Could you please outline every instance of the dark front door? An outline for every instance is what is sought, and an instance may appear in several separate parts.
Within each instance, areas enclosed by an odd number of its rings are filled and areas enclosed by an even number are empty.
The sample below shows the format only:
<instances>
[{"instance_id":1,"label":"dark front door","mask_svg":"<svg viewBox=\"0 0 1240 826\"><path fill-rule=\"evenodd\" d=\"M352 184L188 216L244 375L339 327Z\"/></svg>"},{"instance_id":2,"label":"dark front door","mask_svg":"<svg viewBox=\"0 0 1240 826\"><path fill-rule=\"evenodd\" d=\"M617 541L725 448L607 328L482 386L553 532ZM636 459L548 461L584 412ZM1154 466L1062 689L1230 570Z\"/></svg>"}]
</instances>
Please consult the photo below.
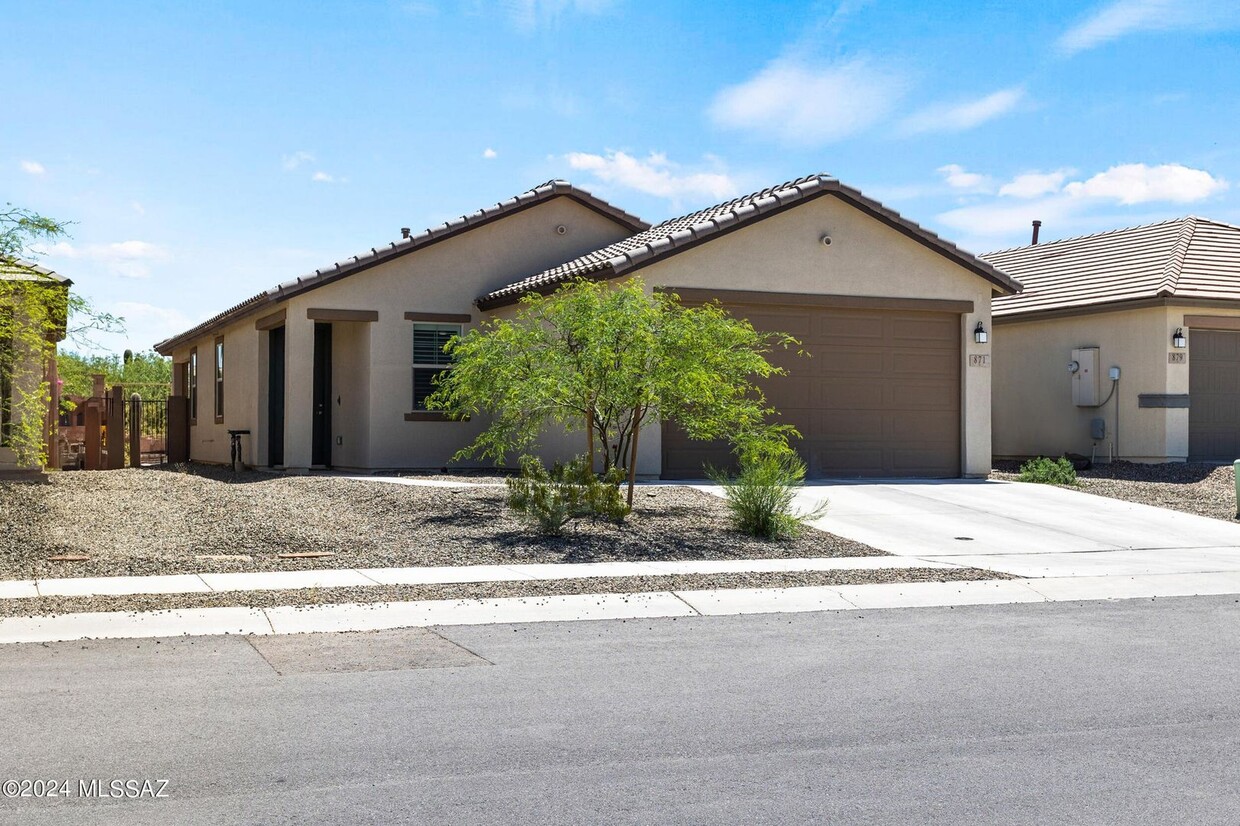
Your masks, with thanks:
<instances>
[{"instance_id":1,"label":"dark front door","mask_svg":"<svg viewBox=\"0 0 1240 826\"><path fill-rule=\"evenodd\" d=\"M1189 458L1193 460L1231 462L1240 457L1240 332L1191 329L1190 334L1190 358Z\"/></svg>"},{"instance_id":2,"label":"dark front door","mask_svg":"<svg viewBox=\"0 0 1240 826\"><path fill-rule=\"evenodd\" d=\"M279 327L270 331L269 336L268 409L268 466L273 467L282 466L284 462L285 381L285 327Z\"/></svg>"},{"instance_id":3,"label":"dark front door","mask_svg":"<svg viewBox=\"0 0 1240 826\"><path fill-rule=\"evenodd\" d=\"M314 357L312 447L312 465L330 467L331 457L332 339L332 325L328 323L316 323L314 331Z\"/></svg>"}]
</instances>

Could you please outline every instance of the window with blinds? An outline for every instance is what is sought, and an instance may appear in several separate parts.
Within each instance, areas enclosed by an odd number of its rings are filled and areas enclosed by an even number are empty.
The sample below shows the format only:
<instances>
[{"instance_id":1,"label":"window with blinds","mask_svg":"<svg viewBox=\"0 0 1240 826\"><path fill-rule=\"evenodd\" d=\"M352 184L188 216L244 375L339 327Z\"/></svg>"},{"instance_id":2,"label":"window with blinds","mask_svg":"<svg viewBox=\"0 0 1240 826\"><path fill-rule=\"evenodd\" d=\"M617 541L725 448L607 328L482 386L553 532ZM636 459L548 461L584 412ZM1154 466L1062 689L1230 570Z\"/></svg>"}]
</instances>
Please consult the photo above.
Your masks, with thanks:
<instances>
[{"instance_id":1,"label":"window with blinds","mask_svg":"<svg viewBox=\"0 0 1240 826\"><path fill-rule=\"evenodd\" d=\"M420 411L425 410L425 399L435 391L434 381L437 376L450 368L451 358L443 349L453 337L461 335L463 326L459 324L413 323L413 410Z\"/></svg>"}]
</instances>

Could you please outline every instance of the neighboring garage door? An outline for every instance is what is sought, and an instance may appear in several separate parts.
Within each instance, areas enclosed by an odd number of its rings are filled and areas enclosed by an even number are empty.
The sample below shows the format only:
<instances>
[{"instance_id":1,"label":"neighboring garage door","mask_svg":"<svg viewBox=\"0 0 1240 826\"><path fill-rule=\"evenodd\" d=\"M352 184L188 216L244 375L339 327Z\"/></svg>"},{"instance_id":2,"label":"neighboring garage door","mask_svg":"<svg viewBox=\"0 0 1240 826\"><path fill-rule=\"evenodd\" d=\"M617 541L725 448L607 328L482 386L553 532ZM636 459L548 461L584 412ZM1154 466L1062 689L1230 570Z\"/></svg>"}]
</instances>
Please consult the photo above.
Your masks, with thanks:
<instances>
[{"instance_id":1,"label":"neighboring garage door","mask_svg":"<svg viewBox=\"0 0 1240 826\"><path fill-rule=\"evenodd\" d=\"M1240 332L1193 329L1190 333L1190 458L1202 460L1221 460L1230 462L1240 457Z\"/></svg>"},{"instance_id":2,"label":"neighboring garage door","mask_svg":"<svg viewBox=\"0 0 1240 826\"><path fill-rule=\"evenodd\" d=\"M794 443L812 477L956 477L960 475L961 401L961 320L960 313L791 306L728 301L724 304L733 315L749 319L759 330L786 332L801 340L808 359L790 351L777 351L770 360L786 369L789 375L770 378L761 385L769 401L781 414L780 420L794 425L803 437ZM704 464L728 468L734 463L726 444L691 441L677 426L664 424L663 433L663 474L665 478L702 478Z\"/></svg>"}]
</instances>

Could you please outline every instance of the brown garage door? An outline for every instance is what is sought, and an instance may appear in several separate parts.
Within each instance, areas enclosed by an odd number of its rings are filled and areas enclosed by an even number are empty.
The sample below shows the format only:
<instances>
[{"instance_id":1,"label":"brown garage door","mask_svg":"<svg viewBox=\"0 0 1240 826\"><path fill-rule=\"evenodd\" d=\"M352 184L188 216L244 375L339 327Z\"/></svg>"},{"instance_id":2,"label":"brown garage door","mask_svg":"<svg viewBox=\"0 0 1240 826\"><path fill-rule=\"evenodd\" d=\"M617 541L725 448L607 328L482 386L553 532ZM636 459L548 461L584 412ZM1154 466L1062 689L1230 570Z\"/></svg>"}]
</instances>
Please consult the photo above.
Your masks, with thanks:
<instances>
[{"instance_id":1,"label":"brown garage door","mask_svg":"<svg viewBox=\"0 0 1240 826\"><path fill-rule=\"evenodd\" d=\"M1190 333L1191 348L1190 363L1190 457L1194 459L1233 461L1240 457L1240 332L1193 329Z\"/></svg>"},{"instance_id":2,"label":"brown garage door","mask_svg":"<svg viewBox=\"0 0 1240 826\"><path fill-rule=\"evenodd\" d=\"M960 475L961 320L958 313L785 306L727 302L726 307L736 316L747 318L759 329L784 331L801 340L809 358L783 351L773 354L772 361L788 370L787 376L773 377L762 385L769 401L804 437L794 443L805 461L810 477L955 477ZM704 463L727 468L733 463L726 445L692 441L675 425L663 426L663 474L665 478L702 478Z\"/></svg>"}]
</instances>

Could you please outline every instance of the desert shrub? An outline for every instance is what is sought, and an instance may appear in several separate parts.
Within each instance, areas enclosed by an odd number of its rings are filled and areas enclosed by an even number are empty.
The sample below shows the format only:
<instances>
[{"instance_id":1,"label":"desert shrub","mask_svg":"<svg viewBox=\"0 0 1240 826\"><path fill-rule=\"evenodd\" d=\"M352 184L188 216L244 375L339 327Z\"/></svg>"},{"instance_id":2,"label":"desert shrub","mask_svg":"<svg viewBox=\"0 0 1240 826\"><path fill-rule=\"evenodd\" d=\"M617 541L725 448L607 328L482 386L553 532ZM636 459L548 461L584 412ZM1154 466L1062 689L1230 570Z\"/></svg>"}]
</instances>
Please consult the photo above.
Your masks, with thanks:
<instances>
[{"instance_id":1,"label":"desert shrub","mask_svg":"<svg viewBox=\"0 0 1240 826\"><path fill-rule=\"evenodd\" d=\"M1052 459L1045 457L1039 457L1025 462L1020 469L1020 481L1034 483L1060 485L1077 485L1077 474L1072 462L1065 458Z\"/></svg>"},{"instance_id":2,"label":"desert shrub","mask_svg":"<svg viewBox=\"0 0 1240 826\"><path fill-rule=\"evenodd\" d=\"M556 463L548 471L537 458L527 456L522 459L520 476L504 480L508 489L507 504L517 515L545 536L560 536L569 523L577 519L588 518L620 523L630 512L618 487L624 479L623 472L615 467L601 478L592 471L585 457L579 457L565 464Z\"/></svg>"},{"instance_id":3,"label":"desert shrub","mask_svg":"<svg viewBox=\"0 0 1240 826\"><path fill-rule=\"evenodd\" d=\"M803 461L792 451L750 453L742 457L738 475L733 478L713 469L708 470L709 477L723 487L733 527L742 533L770 540L791 539L803 533L807 522L823 515L828 507L825 501L815 510L808 512L797 512L791 507L797 492L803 485L806 469Z\"/></svg>"}]
</instances>

